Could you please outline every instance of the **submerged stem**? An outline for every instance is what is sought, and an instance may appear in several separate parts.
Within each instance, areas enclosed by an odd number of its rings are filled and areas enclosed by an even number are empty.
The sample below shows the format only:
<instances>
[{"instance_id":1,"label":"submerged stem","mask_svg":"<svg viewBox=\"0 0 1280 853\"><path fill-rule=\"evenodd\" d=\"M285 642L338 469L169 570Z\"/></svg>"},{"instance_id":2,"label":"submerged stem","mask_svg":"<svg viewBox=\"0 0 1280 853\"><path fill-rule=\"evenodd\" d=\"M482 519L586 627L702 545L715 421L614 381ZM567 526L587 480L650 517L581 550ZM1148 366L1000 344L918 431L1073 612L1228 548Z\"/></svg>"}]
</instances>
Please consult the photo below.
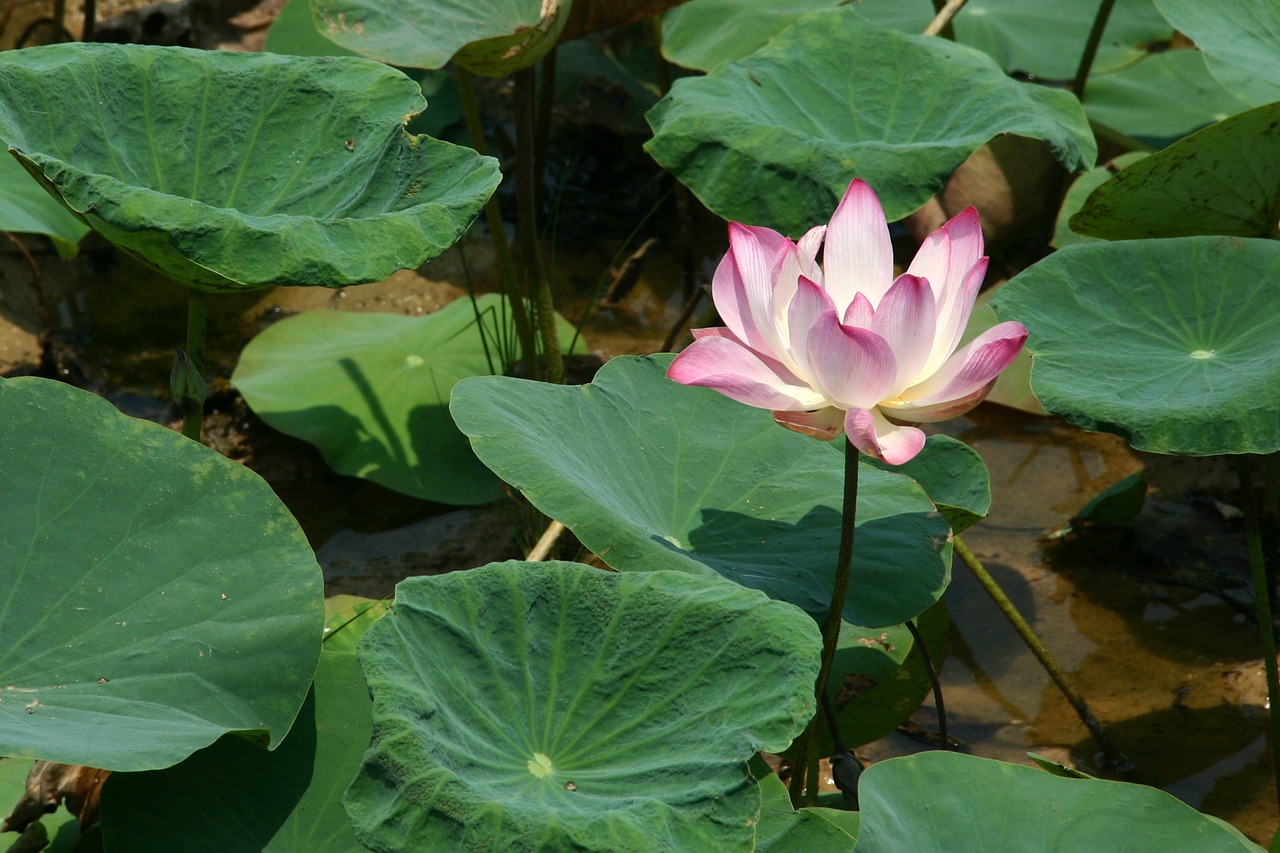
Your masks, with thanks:
<instances>
[{"instance_id":1,"label":"submerged stem","mask_svg":"<svg viewBox=\"0 0 1280 853\"><path fill-rule=\"evenodd\" d=\"M538 362L532 326L528 314L527 294L518 285L496 193L486 201L485 212L499 274L501 292L507 295L526 370L531 378L538 378ZM472 75L465 69L457 67L457 80L466 125L472 148L484 156L487 152Z\"/></svg>"},{"instance_id":2,"label":"submerged stem","mask_svg":"<svg viewBox=\"0 0 1280 853\"><path fill-rule=\"evenodd\" d=\"M1254 599L1263 651L1264 665L1268 690L1268 705L1270 725L1269 739L1273 763L1273 781L1276 787L1277 803L1280 807L1280 782L1274 778L1280 771L1280 706L1280 672L1278 668L1275 632L1258 516L1252 482L1251 461L1246 455L1237 458L1237 471L1242 493L1242 502L1251 564Z\"/></svg>"},{"instance_id":3,"label":"submerged stem","mask_svg":"<svg viewBox=\"0 0 1280 853\"><path fill-rule=\"evenodd\" d=\"M1127 758L1117 750L1082 696L1070 684L1064 672L1036 634L998 584L960 537L956 536L953 540L954 551L970 570L979 583L988 593L1071 705L1100 748L1112 770L1122 770L1130 766Z\"/></svg>"},{"instance_id":4,"label":"submerged stem","mask_svg":"<svg viewBox=\"0 0 1280 853\"><path fill-rule=\"evenodd\" d=\"M843 610L850 578L854 545L859 453L854 447L845 447L844 486L840 544L830 606L821 629L823 644L822 657L819 674L815 683L815 714L799 740L793 764L795 769L789 787L790 798L794 806L799 806L807 774L810 789L815 797L818 785L817 772L806 774L809 763L809 755L820 718L817 709L822 707L827 683L832 667L841 628ZM839 737L833 730L833 737Z\"/></svg>"}]
</instances>

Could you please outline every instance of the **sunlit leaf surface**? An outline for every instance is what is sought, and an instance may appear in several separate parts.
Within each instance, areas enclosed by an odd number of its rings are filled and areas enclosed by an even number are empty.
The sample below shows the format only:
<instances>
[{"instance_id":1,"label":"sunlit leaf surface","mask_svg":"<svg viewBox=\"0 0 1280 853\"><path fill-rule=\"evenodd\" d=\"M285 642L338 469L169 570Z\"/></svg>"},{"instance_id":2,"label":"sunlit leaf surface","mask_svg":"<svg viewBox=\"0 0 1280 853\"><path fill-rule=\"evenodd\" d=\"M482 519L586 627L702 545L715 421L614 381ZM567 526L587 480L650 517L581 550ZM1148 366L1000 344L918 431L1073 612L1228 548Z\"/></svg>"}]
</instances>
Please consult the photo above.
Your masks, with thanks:
<instances>
[{"instance_id":1,"label":"sunlit leaf surface","mask_svg":"<svg viewBox=\"0 0 1280 853\"><path fill-rule=\"evenodd\" d=\"M904 851L946 851L950 853L988 853L993 850L1017 850L1021 853L1048 853L1052 851L1117 849L1117 839L1132 838L1134 848L1169 853L1257 853L1262 850L1221 820L1199 813L1165 792L1146 786L1094 779L1067 779L1033 768L949 752L933 751L876 763L866 770L860 784L861 821L857 853L900 853Z\"/></svg>"},{"instance_id":2,"label":"sunlit leaf surface","mask_svg":"<svg viewBox=\"0 0 1280 853\"><path fill-rule=\"evenodd\" d=\"M1205 237L1084 244L1063 249L1020 273L1003 287L993 303L1001 318L1019 320L1030 330L1026 348L1033 354L1032 386L1046 408L1085 429L1118 433L1138 449L1164 453L1207 455L1274 452L1280 449L1280 361L1275 357L1280 310L1274 287L1280 272L1280 243L1271 240Z\"/></svg>"},{"instance_id":3,"label":"sunlit leaf surface","mask_svg":"<svg viewBox=\"0 0 1280 853\"><path fill-rule=\"evenodd\" d=\"M693 850L750 852L761 803L759 788L747 772L747 759L760 749L781 750L811 716L821 641L814 621L797 609L718 578L675 572L613 573L573 563L512 563L400 582L391 611L368 630L359 648L374 703L374 742L345 800L361 842L381 853L449 850L572 851Z\"/></svg>"},{"instance_id":4,"label":"sunlit leaf surface","mask_svg":"<svg viewBox=\"0 0 1280 853\"><path fill-rule=\"evenodd\" d=\"M716 573L821 616L828 610L839 541L844 460L836 448L777 426L768 412L744 406L707 389L683 386L664 378L670 356L613 358L587 386L565 387L501 377L467 379L456 388L450 410L479 457L546 514L565 523L587 547L621 572L675 569L701 574ZM918 485L907 476L860 466L857 545L844 619L868 627L895 625L921 612L940 596L950 576L949 528Z\"/></svg>"}]
</instances>

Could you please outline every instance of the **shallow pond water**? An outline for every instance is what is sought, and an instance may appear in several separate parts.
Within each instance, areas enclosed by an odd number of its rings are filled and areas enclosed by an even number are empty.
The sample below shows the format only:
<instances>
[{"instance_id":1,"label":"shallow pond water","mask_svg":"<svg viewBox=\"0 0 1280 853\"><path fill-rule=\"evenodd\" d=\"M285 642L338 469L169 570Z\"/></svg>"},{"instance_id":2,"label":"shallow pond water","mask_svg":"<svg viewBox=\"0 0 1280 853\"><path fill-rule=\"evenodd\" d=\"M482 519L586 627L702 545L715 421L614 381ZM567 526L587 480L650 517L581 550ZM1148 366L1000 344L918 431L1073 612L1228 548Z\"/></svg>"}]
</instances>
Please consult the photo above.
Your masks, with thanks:
<instances>
[{"instance_id":1,"label":"shallow pond water","mask_svg":"<svg viewBox=\"0 0 1280 853\"><path fill-rule=\"evenodd\" d=\"M1172 499L1187 489L1213 490L1222 473L1210 464L1142 459L1116 437L1082 433L1058 420L987 406L944 426L946 432L974 446L992 471L992 515L963 536L1046 642L1133 766L1124 779L1160 786L1198 808L1227 819L1256 839L1266 839L1277 821L1264 738L1256 632L1238 610L1214 595L1142 576L1126 540L1106 531L1048 541L1097 492L1145 466L1155 468L1156 497ZM458 510L398 496L375 485L329 473L314 449L263 427L224 386L215 383L208 431L211 444L260 471L300 518L324 568L330 591L386 596L400 577L463 568L523 554L541 529L541 519L524 517L509 506ZM78 261L65 265L49 254L40 255L59 362L66 378L105 395L131 414L163 421L169 416L162 387L183 325L184 293L91 242ZM1029 750L1095 772L1096 745L1022 642L959 561L946 599L953 632L942 676L951 732L973 754L1026 763ZM473 240L440 260L377 285L333 291L318 288L277 290L211 300L210 373L226 378L243 343L274 318L303 310L353 310L425 314L460 294L468 282L487 290L493 265L482 243ZM607 357L658 350L684 301L674 263L657 256L626 301L595 314L585 331L592 348ZM40 321L25 260L10 250L0 256L0 374L35 363ZM582 293L610 263L613 246L561 258L556 269ZM903 733L858 750L868 762L926 748ZM930 702L914 718L923 729L936 731L937 721ZM567 296L559 306L570 316L584 307L582 297ZM1224 543L1243 535L1223 521ZM1222 547L1222 562L1236 561L1236 551Z\"/></svg>"}]
</instances>

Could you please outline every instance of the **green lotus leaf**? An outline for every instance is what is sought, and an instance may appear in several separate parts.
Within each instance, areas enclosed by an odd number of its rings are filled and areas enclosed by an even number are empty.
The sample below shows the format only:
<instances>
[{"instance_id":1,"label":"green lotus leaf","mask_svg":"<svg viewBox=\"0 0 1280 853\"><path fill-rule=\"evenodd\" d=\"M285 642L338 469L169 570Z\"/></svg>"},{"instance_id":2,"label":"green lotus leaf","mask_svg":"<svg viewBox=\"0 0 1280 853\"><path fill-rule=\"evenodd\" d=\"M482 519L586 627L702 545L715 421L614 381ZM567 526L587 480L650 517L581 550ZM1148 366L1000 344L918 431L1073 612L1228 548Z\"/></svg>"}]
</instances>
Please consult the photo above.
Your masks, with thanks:
<instances>
[{"instance_id":1,"label":"green lotus leaf","mask_svg":"<svg viewBox=\"0 0 1280 853\"><path fill-rule=\"evenodd\" d=\"M1182 853L1257 853L1262 850L1225 822L1198 812L1161 790L1140 785L1094 779L1067 779L1033 768L950 752L935 751L875 763L864 772L860 785L861 819L857 853L900 853L907 850L961 853L1014 850L1024 853L1117 849L1117 839L1125 839L1127 849Z\"/></svg>"},{"instance_id":2,"label":"green lotus leaf","mask_svg":"<svg viewBox=\"0 0 1280 853\"><path fill-rule=\"evenodd\" d=\"M793 853L798 850L813 853L847 853L854 850L859 822L858 812L844 812L826 808L804 808L796 811L791 805L786 787L776 775L771 773L760 779L759 784L762 800L762 808L756 832L756 853Z\"/></svg>"},{"instance_id":3,"label":"green lotus leaf","mask_svg":"<svg viewBox=\"0 0 1280 853\"><path fill-rule=\"evenodd\" d=\"M1210 4L1189 0L1156 0L1156 6L1175 28L1194 41L1203 54L1210 73L1228 90L1249 103L1266 103L1280 99L1280 7L1272 0L1223 0Z\"/></svg>"},{"instance_id":4,"label":"green lotus leaf","mask_svg":"<svg viewBox=\"0 0 1280 853\"><path fill-rule=\"evenodd\" d=\"M390 603L386 600L378 600L349 595L339 595L326 598L326 617L324 639L324 650L332 652L345 652L355 654L358 641L368 627L386 612Z\"/></svg>"},{"instance_id":5,"label":"green lotus leaf","mask_svg":"<svg viewBox=\"0 0 1280 853\"><path fill-rule=\"evenodd\" d=\"M48 380L24 378L0 381L0 561L6 576L0 611L0 754L122 770L152 769L173 764L226 733L242 733L273 747L281 741L304 699L319 652L323 604L321 572L299 526L260 477L215 452L157 425L125 417L100 397Z\"/></svg>"},{"instance_id":6,"label":"green lotus leaf","mask_svg":"<svg viewBox=\"0 0 1280 853\"><path fill-rule=\"evenodd\" d=\"M1124 169L1149 156L1149 152L1135 151L1119 155L1107 163L1082 173L1073 181L1064 198L1056 219L1054 234L1049 244L1055 248L1061 248L1078 243L1093 242L1103 238L1089 236L1073 231L1070 226L1070 220L1085 204L1086 200L1093 191Z\"/></svg>"},{"instance_id":7,"label":"green lotus leaf","mask_svg":"<svg viewBox=\"0 0 1280 853\"><path fill-rule=\"evenodd\" d=\"M962 442L947 436L937 435L928 437L923 451L907 463L897 466L873 459L866 459L867 463L875 467L909 476L921 485L951 526L954 533L959 533L986 517L990 510L991 495L989 473L980 455Z\"/></svg>"},{"instance_id":8,"label":"green lotus leaf","mask_svg":"<svg viewBox=\"0 0 1280 853\"><path fill-rule=\"evenodd\" d=\"M1280 150L1276 145L1258 144L1280 128L1280 102L1258 107L1216 123L1127 168L1095 189L1069 223L1074 232L1113 240L1152 237L1174 237L1213 234L1268 238L1280 228Z\"/></svg>"},{"instance_id":9,"label":"green lotus leaf","mask_svg":"<svg viewBox=\"0 0 1280 853\"><path fill-rule=\"evenodd\" d=\"M315 27L308 0L289 0L280 10L266 33L265 49L274 53L301 56L358 56L319 34ZM444 70L411 69L407 74L419 84L429 108L415 117L405 126L409 133L437 136L462 117L461 100L452 76Z\"/></svg>"},{"instance_id":10,"label":"green lotus leaf","mask_svg":"<svg viewBox=\"0 0 1280 853\"><path fill-rule=\"evenodd\" d=\"M0 155L0 231L36 233L49 236L60 256L67 261L77 254L79 241L90 229L77 219L49 195L37 181L33 179L17 161L7 156Z\"/></svg>"},{"instance_id":11,"label":"green lotus leaf","mask_svg":"<svg viewBox=\"0 0 1280 853\"><path fill-rule=\"evenodd\" d=\"M312 690L287 738L276 751L266 752L234 736L225 737L173 767L149 772L112 774L102 795L102 823L106 848L139 853L169 853L176 848L234 853L363 853L342 804L343 794L360 767L372 730L372 704L355 654L323 650Z\"/></svg>"},{"instance_id":12,"label":"green lotus leaf","mask_svg":"<svg viewBox=\"0 0 1280 853\"><path fill-rule=\"evenodd\" d=\"M1072 517L1071 522L1075 524L1086 521L1104 525L1124 525L1134 520L1140 513L1143 507L1148 489L1148 483L1145 471L1139 471L1121 480L1107 488L1093 498Z\"/></svg>"},{"instance_id":13,"label":"green lotus leaf","mask_svg":"<svg viewBox=\"0 0 1280 853\"><path fill-rule=\"evenodd\" d=\"M1225 90L1207 71L1201 52L1189 49L1175 49L1151 54L1133 65L1108 74L1091 77L1086 90L1085 110L1091 120L1157 147L1162 147L1182 137L1253 106Z\"/></svg>"},{"instance_id":14,"label":"green lotus leaf","mask_svg":"<svg viewBox=\"0 0 1280 853\"><path fill-rule=\"evenodd\" d=\"M970 0L953 22L958 42L990 54L1007 72L1019 72L1050 80L1069 80L1075 75L1079 47L1085 43L1098 6L1081 1L1049 4L1015 0ZM812 11L843 5L842 0L813 0L770 5L753 0L691 0L667 12L663 21L663 53L671 62L706 71L725 61L742 59L754 52L797 17ZM1148 1L1118 4L1113 10L1093 65L1095 72L1113 70L1143 57L1147 43L1170 37L1170 26ZM937 12L930 0L859 0L859 11L880 25L911 34L921 33ZM1076 51L1063 49L1064 44L1078 47Z\"/></svg>"},{"instance_id":15,"label":"green lotus leaf","mask_svg":"<svg viewBox=\"0 0 1280 853\"><path fill-rule=\"evenodd\" d=\"M476 73L499 77L534 64L554 47L569 15L572 0L413 0L404 3L393 0L310 0L316 29L324 36L355 53L399 66L433 69L442 67L451 60Z\"/></svg>"},{"instance_id":16,"label":"green lotus leaf","mask_svg":"<svg viewBox=\"0 0 1280 853\"><path fill-rule=\"evenodd\" d=\"M876 189L890 221L908 215L941 188L954 169L977 148L1002 132L1044 140L1069 171L1091 167L1097 149L1078 102L1067 92L1013 81L986 54L940 39L905 35L881 27L848 6L804 15L749 58L720 65L707 76L677 80L670 93L646 114L655 133L645 149L718 216L798 234L828 220L852 177L862 177Z\"/></svg>"},{"instance_id":17,"label":"green lotus leaf","mask_svg":"<svg viewBox=\"0 0 1280 853\"><path fill-rule=\"evenodd\" d=\"M477 460L448 412L447 401L453 386L462 378L500 372L499 343L514 338L505 298L489 293L474 300L460 299L431 314L415 317L378 313L318 311L289 317L267 328L245 348L231 379L253 411L274 428L316 445L335 472L368 479L405 494L449 504L483 504L501 497L501 483ZM573 336L572 325L557 317L562 344L566 350Z\"/></svg>"},{"instance_id":18,"label":"green lotus leaf","mask_svg":"<svg viewBox=\"0 0 1280 853\"><path fill-rule=\"evenodd\" d=\"M1275 298L1275 283L1280 275L1280 243L1271 240L1206 237L1082 244L1059 251L1020 273L1003 287L993 303L1002 319L1019 319L1029 330L1027 345L1033 356L1032 386L1046 408L1082 428L1119 434L1140 450L1174 454L1207 455L1274 452L1280 448L1280 361L1275 358L1276 329L1280 327L1280 303Z\"/></svg>"},{"instance_id":19,"label":"green lotus leaf","mask_svg":"<svg viewBox=\"0 0 1280 853\"><path fill-rule=\"evenodd\" d=\"M106 44L64 44L0 53L0 136L22 163L66 207L125 251L186 286L213 291L245 290L280 284L338 286L382 280L400 268L415 267L446 250L474 218L500 180L496 162L467 149L404 132L404 123L425 108L418 86L400 73L370 60Z\"/></svg>"},{"instance_id":20,"label":"green lotus leaf","mask_svg":"<svg viewBox=\"0 0 1280 853\"><path fill-rule=\"evenodd\" d=\"M367 630L359 653L374 700L374 741L345 801L360 841L382 853L448 850L561 851L750 851L761 805L759 788L746 769L755 751L783 749L811 717L821 641L816 624L799 610L721 579L676 572L612 573L577 564L512 562L438 576L409 578L399 584L391 612Z\"/></svg>"},{"instance_id":21,"label":"green lotus leaf","mask_svg":"<svg viewBox=\"0 0 1280 853\"><path fill-rule=\"evenodd\" d=\"M767 412L736 403L708 389L686 387L664 378L671 356L617 357L604 366L589 386L565 387L501 377L466 379L456 387L450 411L479 458L546 514L565 523L585 545L619 572L675 569L700 574L717 573L822 617L829 605L839 539L844 461L837 448L779 427ZM950 577L949 529L921 488L907 476L860 466L856 549L844 619L870 628L896 625L924 610L941 595Z\"/></svg>"}]
</instances>

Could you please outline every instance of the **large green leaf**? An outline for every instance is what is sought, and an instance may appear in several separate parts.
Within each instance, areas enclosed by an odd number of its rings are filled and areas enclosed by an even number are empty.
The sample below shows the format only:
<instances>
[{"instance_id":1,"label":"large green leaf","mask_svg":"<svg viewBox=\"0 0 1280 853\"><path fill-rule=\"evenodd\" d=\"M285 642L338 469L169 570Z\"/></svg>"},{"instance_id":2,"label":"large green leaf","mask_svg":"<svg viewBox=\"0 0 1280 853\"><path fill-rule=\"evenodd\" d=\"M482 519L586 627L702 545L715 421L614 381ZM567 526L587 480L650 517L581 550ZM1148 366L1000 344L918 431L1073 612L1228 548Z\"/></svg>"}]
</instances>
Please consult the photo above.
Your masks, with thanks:
<instances>
[{"instance_id":1,"label":"large green leaf","mask_svg":"<svg viewBox=\"0 0 1280 853\"><path fill-rule=\"evenodd\" d=\"M78 216L120 247L184 285L210 290L241 290L276 284L340 286L384 279L399 268L416 266L447 249L467 227L499 182L497 162L467 149L404 133L403 124L425 107L417 84L379 63L347 57L294 57L269 54L101 44L66 44L0 53L0 134L24 165Z\"/></svg>"},{"instance_id":2,"label":"large green leaf","mask_svg":"<svg viewBox=\"0 0 1280 853\"><path fill-rule=\"evenodd\" d=\"M1228 90L1249 103L1263 103L1280 100L1280 6L1272 0L1217 0L1211 4L1198 0L1156 0L1156 6L1176 29L1192 39L1204 54L1209 71Z\"/></svg>"},{"instance_id":3,"label":"large green leaf","mask_svg":"<svg viewBox=\"0 0 1280 853\"><path fill-rule=\"evenodd\" d=\"M970 0L953 22L958 42L990 54L1004 70L1059 80L1071 80L1098 7L1094 0L1066 0L1049 4L1032 0ZM666 13L663 23L663 52L672 62L706 71L725 61L742 59L759 49L774 35L802 14L843 4L846 0L806 0L784 4L763 4L756 0L691 0ZM1141 58L1148 42L1168 38L1171 28L1149 2L1125 2L1114 7L1094 63L1095 71L1111 70ZM859 10L879 24L908 33L920 33L936 14L931 0L859 0Z\"/></svg>"},{"instance_id":4,"label":"large green leaf","mask_svg":"<svg viewBox=\"0 0 1280 853\"><path fill-rule=\"evenodd\" d=\"M37 183L18 162L10 157L0 155L0 231L24 232L44 234L51 238L60 256L68 260L78 252L78 242L90 229L71 214Z\"/></svg>"},{"instance_id":5,"label":"large green leaf","mask_svg":"<svg viewBox=\"0 0 1280 853\"><path fill-rule=\"evenodd\" d=\"M299 56L354 56L359 55L322 36L316 29L307 0L288 0L280 10L266 33L265 50L275 53ZM407 74L419 83L428 108L412 119L406 127L409 133L422 133L435 136L460 119L462 114L460 96L451 76L447 71L414 69Z\"/></svg>"},{"instance_id":6,"label":"large green leaf","mask_svg":"<svg viewBox=\"0 0 1280 853\"><path fill-rule=\"evenodd\" d=\"M1069 171L1091 167L1097 149L1078 103L1067 92L1021 83L1006 76L986 54L941 39L909 36L880 27L850 6L803 16L745 61L722 64L705 77L681 79L647 115L656 135L645 148L719 216L797 234L828 219L853 176L864 178L877 190L890 220L904 217L925 202L976 148L1002 132L1045 140Z\"/></svg>"},{"instance_id":7,"label":"large green leaf","mask_svg":"<svg viewBox=\"0 0 1280 853\"><path fill-rule=\"evenodd\" d=\"M572 0L379 0L310 0L316 28L328 38L353 52L404 67L441 68L452 59L459 65L481 74L501 76L536 63L554 46L568 18Z\"/></svg>"},{"instance_id":8,"label":"large green leaf","mask_svg":"<svg viewBox=\"0 0 1280 853\"><path fill-rule=\"evenodd\" d=\"M245 348L231 379L254 411L274 428L317 445L332 468L340 473L361 477L415 497L453 504L482 504L501 497L501 483L471 453L467 440L456 428L447 408L449 394L459 379L501 371L499 344L514 337L506 301L496 294L485 294L474 301L462 298L431 314L415 317L378 313L319 311L296 315L267 328ZM563 347L567 348L573 336L573 326L557 317Z\"/></svg>"},{"instance_id":9,"label":"large green leaf","mask_svg":"<svg viewBox=\"0 0 1280 853\"><path fill-rule=\"evenodd\" d=\"M1280 449L1280 359L1275 358L1280 309L1274 285L1280 278L1280 243L1272 240L1196 237L1083 244L1061 250L1022 272L1003 287L994 304L1002 319L1019 319L1029 330L1027 346L1034 358L1032 386L1047 409L1086 429L1118 433L1138 449L1164 453L1207 455L1274 452Z\"/></svg>"},{"instance_id":10,"label":"large green leaf","mask_svg":"<svg viewBox=\"0 0 1280 853\"><path fill-rule=\"evenodd\" d=\"M0 381L0 562L6 578L0 604L0 753L125 771L169 766L228 732L246 733L274 747L284 736L304 699L319 652L323 603L321 573L298 525L261 478L214 452L157 425L125 417L100 397L51 381L29 378Z\"/></svg>"},{"instance_id":11,"label":"large green leaf","mask_svg":"<svg viewBox=\"0 0 1280 853\"><path fill-rule=\"evenodd\" d=\"M356 839L342 803L343 794L360 767L372 730L372 706L356 655L324 650L312 689L288 737L278 749L269 753L234 737L226 737L171 768L143 773L113 774L104 789L102 803L104 840L108 850L127 850L133 853L168 853L178 847L187 853L362 853L365 849Z\"/></svg>"},{"instance_id":12,"label":"large green leaf","mask_svg":"<svg viewBox=\"0 0 1280 853\"><path fill-rule=\"evenodd\" d=\"M1159 147L1252 106L1228 92L1208 73L1202 56L1197 50L1175 49L1151 54L1133 65L1108 74L1091 77L1086 92L1085 109L1090 119L1117 131Z\"/></svg>"},{"instance_id":13,"label":"large green leaf","mask_svg":"<svg viewBox=\"0 0 1280 853\"><path fill-rule=\"evenodd\" d=\"M1260 140L1274 139L1280 126L1280 101L1250 110L1217 123L1153 155L1131 165L1093 191L1070 223L1072 231L1112 240L1151 237L1173 237L1212 234L1258 237L1274 236L1280 227L1280 144L1260 144Z\"/></svg>"},{"instance_id":14,"label":"large green leaf","mask_svg":"<svg viewBox=\"0 0 1280 853\"><path fill-rule=\"evenodd\" d=\"M664 378L671 356L613 358L587 386L565 387L501 377L470 378L457 386L450 410L478 456L543 512L564 522L585 545L620 572L674 569L703 574L714 572L821 616L829 606L840 527L844 461L835 447L778 427L767 412L741 405L710 390L683 386ZM856 549L844 619L868 627L894 626L924 610L942 594L950 575L949 529L918 485L907 477L862 465L859 479Z\"/></svg>"},{"instance_id":15,"label":"large green leaf","mask_svg":"<svg viewBox=\"0 0 1280 853\"><path fill-rule=\"evenodd\" d=\"M1069 851L1139 850L1166 853L1256 853L1262 850L1224 822L1199 813L1167 793L1151 787L1103 780L1062 778L1033 768L948 752L935 751L876 763L863 774L860 786L861 819L857 853L900 853L910 851L1053 853Z\"/></svg>"},{"instance_id":16,"label":"large green leaf","mask_svg":"<svg viewBox=\"0 0 1280 853\"><path fill-rule=\"evenodd\" d=\"M761 794L747 771L747 759L760 749L782 750L811 717L821 642L817 627L805 613L720 579L670 572L618 574L571 563L510 563L439 576L409 578L399 584L391 612L367 630L359 655L374 699L374 742L346 799L360 841L381 853L450 850L556 851L750 850Z\"/></svg>"}]
</instances>

